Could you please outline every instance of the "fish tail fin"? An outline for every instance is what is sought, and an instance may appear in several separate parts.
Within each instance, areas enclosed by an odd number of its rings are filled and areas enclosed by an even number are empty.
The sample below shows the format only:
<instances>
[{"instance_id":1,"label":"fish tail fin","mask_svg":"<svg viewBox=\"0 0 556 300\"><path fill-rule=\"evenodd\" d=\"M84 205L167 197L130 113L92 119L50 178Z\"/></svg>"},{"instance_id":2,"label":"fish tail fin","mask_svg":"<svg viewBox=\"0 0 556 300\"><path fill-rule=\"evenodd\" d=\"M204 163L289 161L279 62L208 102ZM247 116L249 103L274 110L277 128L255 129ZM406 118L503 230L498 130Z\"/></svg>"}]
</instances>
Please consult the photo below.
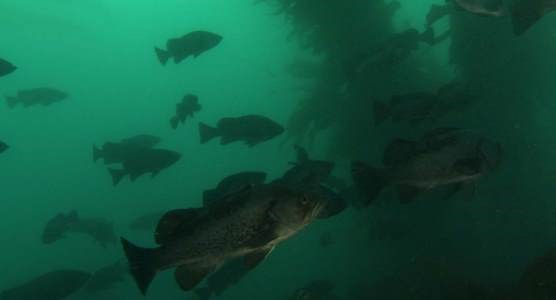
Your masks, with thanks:
<instances>
[{"instance_id":1,"label":"fish tail fin","mask_svg":"<svg viewBox=\"0 0 556 300\"><path fill-rule=\"evenodd\" d=\"M388 117L390 113L390 110L388 104L384 102L379 101L375 101L373 105L373 111L375 124L378 125L384 122Z\"/></svg>"},{"instance_id":2,"label":"fish tail fin","mask_svg":"<svg viewBox=\"0 0 556 300\"><path fill-rule=\"evenodd\" d=\"M517 37L523 34L531 27L542 18L546 11L546 4L550 1L540 0L533 1L529 0L519 0L521 1L516 1L511 10L511 17L513 28L514 33Z\"/></svg>"},{"instance_id":3,"label":"fish tail fin","mask_svg":"<svg viewBox=\"0 0 556 300\"><path fill-rule=\"evenodd\" d=\"M113 185L116 186L123 178L126 174L126 171L123 169L108 169L112 178Z\"/></svg>"},{"instance_id":4,"label":"fish tail fin","mask_svg":"<svg viewBox=\"0 0 556 300\"><path fill-rule=\"evenodd\" d=\"M5 98L8 106L11 110L12 109L18 104L19 100L17 97L10 96L6 96Z\"/></svg>"},{"instance_id":5,"label":"fish tail fin","mask_svg":"<svg viewBox=\"0 0 556 300\"><path fill-rule=\"evenodd\" d=\"M159 61L163 66L166 65L167 62L170 57L170 55L168 51L155 47L155 51L157 55Z\"/></svg>"},{"instance_id":6,"label":"fish tail fin","mask_svg":"<svg viewBox=\"0 0 556 300\"><path fill-rule=\"evenodd\" d=\"M384 170L372 167L365 164L361 162L352 162L351 171L353 180L355 185L358 189L362 191L367 198L364 204L366 206L375 200L379 194L389 183L385 174Z\"/></svg>"},{"instance_id":7,"label":"fish tail fin","mask_svg":"<svg viewBox=\"0 0 556 300\"><path fill-rule=\"evenodd\" d=\"M207 125L201 122L199 124L199 128L200 140L201 144L204 144L216 137L220 135L220 133L218 129Z\"/></svg>"},{"instance_id":8,"label":"fish tail fin","mask_svg":"<svg viewBox=\"0 0 556 300\"><path fill-rule=\"evenodd\" d=\"M171 126L173 129L177 129L179 122L179 118L176 116L175 116L171 118L170 122Z\"/></svg>"},{"instance_id":9,"label":"fish tail fin","mask_svg":"<svg viewBox=\"0 0 556 300\"><path fill-rule=\"evenodd\" d=\"M93 145L93 161L96 162L101 158L103 157L103 153L102 150L95 145Z\"/></svg>"},{"instance_id":10,"label":"fish tail fin","mask_svg":"<svg viewBox=\"0 0 556 300\"><path fill-rule=\"evenodd\" d=\"M136 283L143 295L145 295L149 286L156 274L155 258L158 253L158 249L154 248L146 248L138 247L122 237L121 240L122 246L128 261L130 272Z\"/></svg>"},{"instance_id":11,"label":"fish tail fin","mask_svg":"<svg viewBox=\"0 0 556 300\"><path fill-rule=\"evenodd\" d=\"M194 292L194 293L198 298L200 300L209 300L212 293L210 289L206 287L202 287L204 288L195 289Z\"/></svg>"}]
</instances>

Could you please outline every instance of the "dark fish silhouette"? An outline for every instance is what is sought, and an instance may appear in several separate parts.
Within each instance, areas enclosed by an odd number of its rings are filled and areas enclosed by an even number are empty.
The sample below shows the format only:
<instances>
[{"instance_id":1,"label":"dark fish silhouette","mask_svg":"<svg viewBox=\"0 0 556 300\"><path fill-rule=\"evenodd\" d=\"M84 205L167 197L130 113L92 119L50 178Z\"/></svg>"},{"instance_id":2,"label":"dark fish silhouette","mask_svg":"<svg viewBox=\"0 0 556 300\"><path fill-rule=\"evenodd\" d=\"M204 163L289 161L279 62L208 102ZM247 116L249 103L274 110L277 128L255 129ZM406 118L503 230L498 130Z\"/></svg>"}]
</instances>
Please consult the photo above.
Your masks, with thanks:
<instances>
[{"instance_id":1,"label":"dark fish silhouette","mask_svg":"<svg viewBox=\"0 0 556 300\"><path fill-rule=\"evenodd\" d=\"M241 279L247 275L250 270L242 258L236 258L226 263L214 273L209 276L206 281L206 286L193 290L193 293L201 300L207 300L214 296L219 296L227 289L231 286L237 284Z\"/></svg>"},{"instance_id":2,"label":"dark fish silhouette","mask_svg":"<svg viewBox=\"0 0 556 300\"><path fill-rule=\"evenodd\" d=\"M1 141L0 142L0 153L2 153L9 149L9 144L8 146L5 142Z\"/></svg>"},{"instance_id":3,"label":"dark fish silhouette","mask_svg":"<svg viewBox=\"0 0 556 300\"><path fill-rule=\"evenodd\" d=\"M161 218L165 213L166 212L154 212L156 213L151 213L138 217L131 222L129 226L131 229L141 231L154 231L156 227L156 226Z\"/></svg>"},{"instance_id":4,"label":"dark fish silhouette","mask_svg":"<svg viewBox=\"0 0 556 300\"><path fill-rule=\"evenodd\" d=\"M168 39L166 46L166 50L155 48L156 53L161 64L164 65L167 63L168 59L173 57L175 64L179 63L190 56L196 57L205 52L219 45L223 38L217 34L205 31L194 31L179 38Z\"/></svg>"},{"instance_id":5,"label":"dark fish silhouette","mask_svg":"<svg viewBox=\"0 0 556 300\"><path fill-rule=\"evenodd\" d=\"M556 10L556 0L516 0L513 5L511 9L512 22L513 26L514 33L517 35L521 35L523 34L543 17L547 14L555 10Z\"/></svg>"},{"instance_id":6,"label":"dark fish silhouette","mask_svg":"<svg viewBox=\"0 0 556 300\"><path fill-rule=\"evenodd\" d=\"M6 99L9 108L13 108L19 104L21 104L25 107L35 106L37 105L48 106L54 103L59 102L65 100L68 96L68 94L62 91L56 89L50 88L34 88L36 89L20 90L16 96L7 96Z\"/></svg>"},{"instance_id":7,"label":"dark fish silhouette","mask_svg":"<svg viewBox=\"0 0 556 300\"><path fill-rule=\"evenodd\" d=\"M235 258L244 257L246 265L251 269L260 263L278 244L292 236L315 220L321 211L323 201L320 196L309 191L303 192L292 191L286 187L277 185L250 186L219 201L215 201L210 207L175 210L168 213L161 219L154 238L160 247L151 249L138 247L122 238L122 243L130 265L130 270L141 292L145 294L149 285L158 271L176 267L175 277L181 288L186 291L191 290L208 275L224 263Z\"/></svg>"},{"instance_id":8,"label":"dark fish silhouette","mask_svg":"<svg viewBox=\"0 0 556 300\"><path fill-rule=\"evenodd\" d=\"M59 270L57 271L49 272L17 287L3 291L0 295L0 299L5 300L57 300L64 299L81 289L91 276L91 274L76 270Z\"/></svg>"},{"instance_id":9,"label":"dark fish silhouette","mask_svg":"<svg viewBox=\"0 0 556 300\"><path fill-rule=\"evenodd\" d=\"M7 75L13 72L18 68L11 63L5 60L0 58L0 77L6 76Z\"/></svg>"},{"instance_id":10,"label":"dark fish silhouette","mask_svg":"<svg viewBox=\"0 0 556 300\"><path fill-rule=\"evenodd\" d=\"M162 140L156 136L145 134L140 134L123 140L117 143L113 142L107 142L103 144L102 148L98 148L97 146L93 146L93 161L95 162L100 159L103 159L105 164L120 163L136 155L145 149L149 149L155 147Z\"/></svg>"},{"instance_id":11,"label":"dark fish silhouette","mask_svg":"<svg viewBox=\"0 0 556 300\"><path fill-rule=\"evenodd\" d=\"M176 115L170 119L170 123L173 129L175 129L178 127L179 123L183 124L188 117L193 117L193 114L201 110L201 106L198 102L198 97L192 94L188 94L183 97L181 102L176 105Z\"/></svg>"},{"instance_id":12,"label":"dark fish silhouette","mask_svg":"<svg viewBox=\"0 0 556 300\"><path fill-rule=\"evenodd\" d=\"M227 195L236 192L249 185L256 185L263 184L266 179L267 174L263 172L250 172L242 172L230 175L221 180L214 189L210 189L203 192L203 206L208 207L212 203L221 199Z\"/></svg>"},{"instance_id":13,"label":"dark fish silhouette","mask_svg":"<svg viewBox=\"0 0 556 300\"><path fill-rule=\"evenodd\" d=\"M84 290L89 293L95 294L101 292L112 289L117 285L121 283L125 280L129 273L129 268L124 262L118 261L118 262L111 264L100 269L93 273L90 279L89 279L84 287Z\"/></svg>"},{"instance_id":14,"label":"dark fish silhouette","mask_svg":"<svg viewBox=\"0 0 556 300\"><path fill-rule=\"evenodd\" d=\"M422 139L417 142L399 139L392 142L385 151L383 162L386 168L375 168L360 162L353 162L352 167L352 174L355 185L367 196L365 205L371 203L385 187L392 184L398 187L400 199L403 203L411 201L423 191L428 190L441 186L449 185L453 187L453 191L450 195L461 189L465 183L475 181L499 165L502 153L500 145L481 136L473 134L465 130L453 128L440 128L427 133Z\"/></svg>"},{"instance_id":15,"label":"dark fish silhouette","mask_svg":"<svg viewBox=\"0 0 556 300\"><path fill-rule=\"evenodd\" d=\"M98 242L101 246L105 247L109 244L114 244L116 241L116 237L113 224L102 219L97 218L85 219L79 217L77 211L74 210L66 214L61 213L52 218L46 225L43 231L42 240L43 244L51 244L65 237L69 233L75 233L88 235Z\"/></svg>"},{"instance_id":16,"label":"dark fish silhouette","mask_svg":"<svg viewBox=\"0 0 556 300\"><path fill-rule=\"evenodd\" d=\"M181 154L173 151L161 149L146 149L123 161L122 165L123 169L109 169L112 179L114 185L117 185L124 177L129 175L130 179L132 182L144 174L150 173L152 178L154 177L163 170L171 166L181 159Z\"/></svg>"},{"instance_id":17,"label":"dark fish silhouette","mask_svg":"<svg viewBox=\"0 0 556 300\"><path fill-rule=\"evenodd\" d=\"M283 133L284 129L281 125L266 117L257 115L247 115L242 117L232 118L224 118L219 121L216 127L209 126L203 123L199 123L200 140L202 145L203 144L217 137L221 137L221 144L226 145L233 142L239 141L243 141L250 147L269 140Z\"/></svg>"}]
</instances>

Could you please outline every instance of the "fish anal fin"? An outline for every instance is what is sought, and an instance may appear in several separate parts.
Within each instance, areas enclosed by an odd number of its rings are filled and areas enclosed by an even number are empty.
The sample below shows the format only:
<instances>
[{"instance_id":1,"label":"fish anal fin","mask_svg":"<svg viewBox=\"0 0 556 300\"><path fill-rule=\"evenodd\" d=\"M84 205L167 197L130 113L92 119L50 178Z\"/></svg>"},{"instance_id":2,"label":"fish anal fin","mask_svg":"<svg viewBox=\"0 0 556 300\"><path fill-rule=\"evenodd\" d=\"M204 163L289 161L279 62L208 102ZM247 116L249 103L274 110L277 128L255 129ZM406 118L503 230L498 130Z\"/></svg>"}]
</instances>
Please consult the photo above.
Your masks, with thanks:
<instances>
[{"instance_id":1,"label":"fish anal fin","mask_svg":"<svg viewBox=\"0 0 556 300\"><path fill-rule=\"evenodd\" d=\"M244 257L244 261L245 265L249 270L253 269L259 264L272 252L273 248L265 248L248 254Z\"/></svg>"},{"instance_id":2,"label":"fish anal fin","mask_svg":"<svg viewBox=\"0 0 556 300\"><path fill-rule=\"evenodd\" d=\"M174 273L175 279L178 284L183 291L189 291L195 287L208 275L217 268L214 266L210 266L188 265L182 265L177 268Z\"/></svg>"},{"instance_id":3,"label":"fish anal fin","mask_svg":"<svg viewBox=\"0 0 556 300\"><path fill-rule=\"evenodd\" d=\"M157 244L162 245L172 240L178 236L182 236L186 235L193 229L192 227L196 222L201 214L202 209L198 208L189 208L187 209L178 209L169 211L163 215L158 224L155 233L155 240Z\"/></svg>"}]
</instances>

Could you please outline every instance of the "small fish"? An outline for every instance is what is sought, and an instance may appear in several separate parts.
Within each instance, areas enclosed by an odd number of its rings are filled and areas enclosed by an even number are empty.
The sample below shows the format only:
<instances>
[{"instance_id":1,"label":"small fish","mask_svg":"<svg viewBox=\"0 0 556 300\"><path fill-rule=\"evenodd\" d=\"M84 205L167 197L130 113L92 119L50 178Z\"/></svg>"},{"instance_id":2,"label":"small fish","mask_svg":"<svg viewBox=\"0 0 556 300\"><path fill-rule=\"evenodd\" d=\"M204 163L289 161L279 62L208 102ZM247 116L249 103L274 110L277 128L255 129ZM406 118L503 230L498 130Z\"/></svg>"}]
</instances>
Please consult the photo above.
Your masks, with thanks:
<instances>
[{"instance_id":1,"label":"small fish","mask_svg":"<svg viewBox=\"0 0 556 300\"><path fill-rule=\"evenodd\" d=\"M511 13L513 29L514 33L519 36L523 34L535 24L543 17L547 14L551 12L556 10L556 0L516 0L513 5L511 9Z\"/></svg>"},{"instance_id":2,"label":"small fish","mask_svg":"<svg viewBox=\"0 0 556 300\"><path fill-rule=\"evenodd\" d=\"M284 129L281 125L266 117L257 115L248 115L234 118L224 118L219 121L216 127L209 126L203 123L199 123L200 143L204 144L217 137L221 137L221 144L226 145L238 141L243 141L250 147L256 146L258 144L269 140L283 133Z\"/></svg>"},{"instance_id":3,"label":"small fish","mask_svg":"<svg viewBox=\"0 0 556 300\"><path fill-rule=\"evenodd\" d=\"M175 268L175 278L182 290L189 291L199 284L206 276L231 259L243 257L246 265L249 269L256 267L278 244L294 235L311 223L318 217L324 202L318 195L309 191L300 192L291 190L284 186L270 185L249 186L220 201L216 201L209 207L174 210L167 213L160 221L154 238L160 247L153 249L137 247L122 237L123 248L129 262L131 272L140 290L144 295L158 271Z\"/></svg>"},{"instance_id":4,"label":"small fish","mask_svg":"<svg viewBox=\"0 0 556 300\"><path fill-rule=\"evenodd\" d=\"M34 89L22 90L18 91L17 96L7 96L6 99L9 108L14 108L21 103L25 107L35 106L37 105L48 106L54 103L62 101L70 96L66 93L57 89L49 88L36 88Z\"/></svg>"},{"instance_id":5,"label":"small fish","mask_svg":"<svg viewBox=\"0 0 556 300\"><path fill-rule=\"evenodd\" d=\"M392 142L385 151L383 161L385 168L375 168L360 162L353 162L352 167L352 175L355 185L367 196L366 205L372 202L385 187L392 184L398 187L400 202L406 203L412 200L422 192L441 186L450 185L453 189L450 196L462 188L463 184L475 181L498 166L501 160L502 150L500 144L490 141L483 137L461 129L453 128L439 128L428 132L419 142L398 139Z\"/></svg>"},{"instance_id":6,"label":"small fish","mask_svg":"<svg viewBox=\"0 0 556 300\"><path fill-rule=\"evenodd\" d=\"M101 219L81 219L75 210L66 214L60 213L48 221L43 231L42 240L43 244L51 244L65 237L69 233L76 233L88 235L98 242L102 247L106 247L109 244L114 244L116 241L113 224Z\"/></svg>"},{"instance_id":7,"label":"small fish","mask_svg":"<svg viewBox=\"0 0 556 300\"><path fill-rule=\"evenodd\" d=\"M2 141L0 141L0 153L2 153L9 149L9 145Z\"/></svg>"},{"instance_id":8,"label":"small fish","mask_svg":"<svg viewBox=\"0 0 556 300\"><path fill-rule=\"evenodd\" d=\"M503 0L453 0L457 5L463 9L474 14L485 16L498 17L505 16L507 13Z\"/></svg>"},{"instance_id":9,"label":"small fish","mask_svg":"<svg viewBox=\"0 0 556 300\"><path fill-rule=\"evenodd\" d=\"M201 110L201 106L198 102L198 97L192 94L188 94L183 97L182 101L176 105L176 115L170 119L170 123L173 129L177 129L179 123L183 124L187 117L193 117L194 112L198 112Z\"/></svg>"},{"instance_id":10,"label":"small fish","mask_svg":"<svg viewBox=\"0 0 556 300\"><path fill-rule=\"evenodd\" d=\"M125 280L129 273L129 267L123 262L119 261L104 267L94 272L91 277L87 282L83 289L89 293L94 294L108 290L113 289L117 284L121 283Z\"/></svg>"},{"instance_id":11,"label":"small fish","mask_svg":"<svg viewBox=\"0 0 556 300\"><path fill-rule=\"evenodd\" d=\"M157 224L164 214L166 212L154 212L156 213L152 213L146 214L136 218L130 223L129 228L134 230L141 231L153 231L156 227Z\"/></svg>"},{"instance_id":12,"label":"small fish","mask_svg":"<svg viewBox=\"0 0 556 300\"><path fill-rule=\"evenodd\" d=\"M123 168L121 169L109 169L109 173L111 174L113 185L116 186L124 177L129 175L130 179L132 182L144 174L150 173L152 178L154 177L163 170L177 163L181 158L181 154L173 151L161 149L144 149L131 157L124 160L122 164Z\"/></svg>"},{"instance_id":13,"label":"small fish","mask_svg":"<svg viewBox=\"0 0 556 300\"><path fill-rule=\"evenodd\" d=\"M6 76L7 75L17 70L17 67L15 66L11 63L5 60L0 58L0 77Z\"/></svg>"},{"instance_id":14,"label":"small fish","mask_svg":"<svg viewBox=\"0 0 556 300\"><path fill-rule=\"evenodd\" d=\"M223 37L217 34L205 31L194 31L179 38L168 39L166 46L166 50L155 48L156 53L161 64L165 66L169 58L174 58L174 63L178 64L190 56L197 57L201 54L219 45L223 38Z\"/></svg>"},{"instance_id":15,"label":"small fish","mask_svg":"<svg viewBox=\"0 0 556 300\"><path fill-rule=\"evenodd\" d=\"M215 201L217 201L229 194L236 192L249 185L259 185L264 183L266 179L267 174L263 172L246 171L230 175L221 180L214 189L210 189L203 192L203 206L209 206Z\"/></svg>"},{"instance_id":16,"label":"small fish","mask_svg":"<svg viewBox=\"0 0 556 300\"><path fill-rule=\"evenodd\" d=\"M58 270L56 271L52 271L31 280L17 287L6 290L0 293L0 299L5 300L58 300L65 299L76 292L83 287L90 278L91 274L86 272L75 270Z\"/></svg>"},{"instance_id":17,"label":"small fish","mask_svg":"<svg viewBox=\"0 0 556 300\"><path fill-rule=\"evenodd\" d=\"M142 134L124 139L117 143L113 142L107 142L103 144L102 148L98 148L97 146L93 145L93 161L95 162L102 158L106 164L120 163L136 155L146 149L151 149L160 143L161 139L156 136L146 134Z\"/></svg>"}]
</instances>

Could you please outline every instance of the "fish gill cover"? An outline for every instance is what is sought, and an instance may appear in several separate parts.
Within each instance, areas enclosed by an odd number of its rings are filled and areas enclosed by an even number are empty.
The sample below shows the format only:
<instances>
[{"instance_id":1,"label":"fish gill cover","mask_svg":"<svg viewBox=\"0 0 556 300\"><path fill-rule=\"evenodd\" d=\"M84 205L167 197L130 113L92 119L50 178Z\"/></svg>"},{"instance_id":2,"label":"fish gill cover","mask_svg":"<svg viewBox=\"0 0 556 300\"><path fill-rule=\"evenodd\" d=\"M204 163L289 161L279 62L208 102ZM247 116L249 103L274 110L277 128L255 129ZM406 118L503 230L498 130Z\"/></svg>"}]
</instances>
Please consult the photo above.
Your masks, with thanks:
<instances>
[{"instance_id":1,"label":"fish gill cover","mask_svg":"<svg viewBox=\"0 0 556 300\"><path fill-rule=\"evenodd\" d=\"M556 299L552 254L556 248L554 213L556 79L556 2L552 0L234 0L119 0L4 0L0 2L1 43L0 56L0 158L2 274L0 278L0 299L180 299L364 299L529 299Z\"/></svg>"}]
</instances>

